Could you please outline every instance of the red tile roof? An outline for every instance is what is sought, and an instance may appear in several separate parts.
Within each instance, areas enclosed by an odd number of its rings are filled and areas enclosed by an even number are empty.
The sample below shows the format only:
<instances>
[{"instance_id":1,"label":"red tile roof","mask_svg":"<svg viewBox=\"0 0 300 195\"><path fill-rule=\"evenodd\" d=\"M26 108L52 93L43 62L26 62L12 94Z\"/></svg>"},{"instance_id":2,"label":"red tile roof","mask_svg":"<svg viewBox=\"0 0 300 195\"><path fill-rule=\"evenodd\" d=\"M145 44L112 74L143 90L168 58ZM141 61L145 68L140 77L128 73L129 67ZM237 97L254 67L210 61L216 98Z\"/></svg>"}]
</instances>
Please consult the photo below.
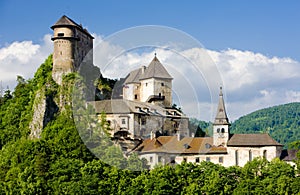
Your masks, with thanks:
<instances>
[{"instance_id":1,"label":"red tile roof","mask_svg":"<svg viewBox=\"0 0 300 195\"><path fill-rule=\"evenodd\" d=\"M227 153L227 151L225 147L218 146L213 146L213 138L211 137L185 137L179 140L177 136L159 136L161 137L150 139L144 140L144 142L135 150L141 153L161 153L184 154L214 154Z\"/></svg>"}]
</instances>

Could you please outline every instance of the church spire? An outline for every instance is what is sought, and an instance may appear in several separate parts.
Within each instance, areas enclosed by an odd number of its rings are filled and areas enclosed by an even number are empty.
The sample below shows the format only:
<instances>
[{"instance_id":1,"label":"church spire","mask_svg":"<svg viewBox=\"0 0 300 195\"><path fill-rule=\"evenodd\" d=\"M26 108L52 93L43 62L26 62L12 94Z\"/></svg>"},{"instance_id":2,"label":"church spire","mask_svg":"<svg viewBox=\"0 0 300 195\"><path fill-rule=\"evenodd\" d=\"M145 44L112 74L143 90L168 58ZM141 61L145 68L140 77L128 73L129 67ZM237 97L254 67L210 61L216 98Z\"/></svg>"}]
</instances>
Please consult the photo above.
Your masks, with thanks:
<instances>
[{"instance_id":1,"label":"church spire","mask_svg":"<svg viewBox=\"0 0 300 195\"><path fill-rule=\"evenodd\" d=\"M219 100L217 111L217 113L215 119L214 124L222 125L223 124L229 124L228 118L226 113L224 101L223 96L222 87L220 87Z\"/></svg>"}]
</instances>

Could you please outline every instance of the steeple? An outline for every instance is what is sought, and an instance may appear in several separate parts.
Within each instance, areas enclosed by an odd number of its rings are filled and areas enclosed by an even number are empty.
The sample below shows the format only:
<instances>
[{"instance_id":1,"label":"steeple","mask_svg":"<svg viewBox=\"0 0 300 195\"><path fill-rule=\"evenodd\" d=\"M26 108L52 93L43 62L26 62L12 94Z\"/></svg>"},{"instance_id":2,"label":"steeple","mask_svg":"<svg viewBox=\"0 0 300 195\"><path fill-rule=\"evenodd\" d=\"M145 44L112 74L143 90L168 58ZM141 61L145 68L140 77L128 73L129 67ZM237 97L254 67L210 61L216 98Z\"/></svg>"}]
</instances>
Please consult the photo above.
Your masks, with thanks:
<instances>
[{"instance_id":1,"label":"steeple","mask_svg":"<svg viewBox=\"0 0 300 195\"><path fill-rule=\"evenodd\" d=\"M225 108L225 106L223 96L222 87L220 87L219 99L217 111L215 119L214 124L219 125L225 124L228 125L229 123Z\"/></svg>"}]
</instances>

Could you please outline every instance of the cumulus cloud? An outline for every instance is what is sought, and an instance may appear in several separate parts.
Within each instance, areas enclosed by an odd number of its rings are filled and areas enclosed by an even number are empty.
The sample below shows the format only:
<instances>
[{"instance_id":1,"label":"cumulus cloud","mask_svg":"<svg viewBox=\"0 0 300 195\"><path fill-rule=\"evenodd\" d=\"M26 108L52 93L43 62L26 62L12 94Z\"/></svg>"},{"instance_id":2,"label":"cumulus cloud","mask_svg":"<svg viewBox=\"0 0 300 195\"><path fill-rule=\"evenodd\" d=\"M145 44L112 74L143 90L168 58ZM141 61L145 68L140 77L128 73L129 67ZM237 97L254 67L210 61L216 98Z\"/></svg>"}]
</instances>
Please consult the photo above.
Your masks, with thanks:
<instances>
[{"instance_id":1,"label":"cumulus cloud","mask_svg":"<svg viewBox=\"0 0 300 195\"><path fill-rule=\"evenodd\" d=\"M32 78L36 70L39 66L45 59L48 55L52 53L53 48L51 40L51 35L48 34L43 37L41 44L36 44L31 41L25 41L17 42L17 41L7 45L7 46L0 48L0 82L1 80L4 87L8 86L12 90L16 84L16 79L17 75L23 76L25 79Z\"/></svg>"},{"instance_id":2,"label":"cumulus cloud","mask_svg":"<svg viewBox=\"0 0 300 195\"><path fill-rule=\"evenodd\" d=\"M296 101L300 101L300 90L298 84L300 80L300 62L287 58L271 57L250 51L244 51L233 49L229 49L221 51L208 50L203 48L190 48L176 52L162 48L139 48L126 51L118 45L106 42L101 35L93 34L95 38L94 45L94 64L100 67L100 69L104 76L114 78L124 77L131 71L142 66L146 66L150 63L154 56L155 51L159 59L173 77L173 92L174 102L181 107L186 112L188 116L196 117L203 120L212 120L214 116L218 97L211 91L218 90L218 86L208 84L216 79L219 85L223 85L227 111L231 121L236 119L241 116L262 108ZM31 78L38 67L53 50L53 46L50 39L51 35L45 35L40 44L36 44L30 41L14 42L4 47L0 48L0 79L5 87L8 83L13 88L17 75L21 75L27 78Z\"/></svg>"}]
</instances>

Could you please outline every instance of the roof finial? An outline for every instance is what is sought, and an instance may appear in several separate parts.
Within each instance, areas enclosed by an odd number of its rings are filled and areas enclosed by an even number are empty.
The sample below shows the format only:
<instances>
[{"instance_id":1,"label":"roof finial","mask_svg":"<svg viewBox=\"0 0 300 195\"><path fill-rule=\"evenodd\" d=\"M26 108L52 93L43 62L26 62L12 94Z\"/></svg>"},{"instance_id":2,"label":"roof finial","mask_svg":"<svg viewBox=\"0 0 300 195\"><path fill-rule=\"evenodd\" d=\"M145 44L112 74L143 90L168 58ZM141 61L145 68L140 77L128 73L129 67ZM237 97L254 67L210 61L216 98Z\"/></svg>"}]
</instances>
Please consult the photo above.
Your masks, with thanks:
<instances>
[{"instance_id":1,"label":"roof finial","mask_svg":"<svg viewBox=\"0 0 300 195\"><path fill-rule=\"evenodd\" d=\"M220 86L220 96L223 96L222 90L222 86Z\"/></svg>"},{"instance_id":2,"label":"roof finial","mask_svg":"<svg viewBox=\"0 0 300 195\"><path fill-rule=\"evenodd\" d=\"M156 58L156 51L154 54Z\"/></svg>"}]
</instances>

